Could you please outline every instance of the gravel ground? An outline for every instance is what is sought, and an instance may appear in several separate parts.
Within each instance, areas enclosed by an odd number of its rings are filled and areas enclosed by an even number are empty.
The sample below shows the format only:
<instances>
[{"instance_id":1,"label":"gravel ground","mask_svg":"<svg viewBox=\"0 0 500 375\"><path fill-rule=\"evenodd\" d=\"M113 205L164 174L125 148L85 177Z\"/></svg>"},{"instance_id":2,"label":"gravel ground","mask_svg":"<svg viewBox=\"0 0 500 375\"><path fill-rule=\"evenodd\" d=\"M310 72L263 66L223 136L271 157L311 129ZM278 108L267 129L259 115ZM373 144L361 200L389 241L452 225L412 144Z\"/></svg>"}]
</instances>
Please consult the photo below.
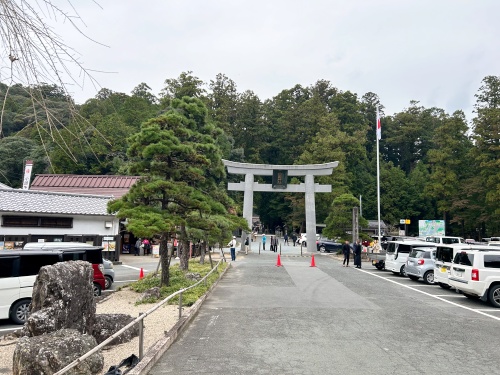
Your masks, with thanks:
<instances>
[{"instance_id":1,"label":"gravel ground","mask_svg":"<svg viewBox=\"0 0 500 375\"><path fill-rule=\"evenodd\" d=\"M165 305L160 308L144 319L144 353L161 338L164 337L166 331L170 330L178 320L178 305ZM136 317L150 309L155 304L142 304L135 307L135 302L141 295L126 288L114 293L109 297L97 304L96 309L97 314L116 313L124 313ZM139 338L137 337L130 341L130 342L111 347L104 348L103 353L105 362L102 374L106 373L110 366L119 364L121 360L133 354L138 356L139 352ZM12 374L12 360L17 340L10 338L5 338L0 341L0 374ZM187 314L190 310L190 307L183 307L183 314Z\"/></svg>"}]
</instances>

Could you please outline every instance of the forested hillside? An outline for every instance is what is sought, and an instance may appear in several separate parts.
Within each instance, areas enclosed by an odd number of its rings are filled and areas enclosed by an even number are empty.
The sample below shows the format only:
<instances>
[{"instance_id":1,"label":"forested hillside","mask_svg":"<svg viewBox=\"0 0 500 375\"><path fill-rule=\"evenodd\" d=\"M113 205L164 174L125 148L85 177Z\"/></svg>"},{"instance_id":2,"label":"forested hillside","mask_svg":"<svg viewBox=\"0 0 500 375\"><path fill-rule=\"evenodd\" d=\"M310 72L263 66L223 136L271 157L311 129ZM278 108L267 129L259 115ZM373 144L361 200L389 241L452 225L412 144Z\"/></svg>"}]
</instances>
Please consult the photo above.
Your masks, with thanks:
<instances>
[{"instance_id":1,"label":"forested hillside","mask_svg":"<svg viewBox=\"0 0 500 375\"><path fill-rule=\"evenodd\" d=\"M245 162L280 164L301 164L340 161L332 176L317 177L315 182L333 185L332 194L317 194L317 223L326 222L333 199L340 197L362 197L362 208L364 219L377 219L376 184L376 145L375 136L376 106L380 107L382 118L382 138L380 142L381 188L381 213L383 221L396 226L402 218L411 219L410 232L418 233L418 219L446 219L448 234L476 238L500 234L500 77L490 76L485 78L477 95L475 117L469 124L461 110L451 114L439 108L424 108L415 101L395 115L384 116L384 107L376 93L359 94L338 89L331 82L320 80L307 87L299 85L283 90L271 99L263 101L252 91L239 92L234 81L220 73L207 84L189 72L184 72L179 77L167 79L161 93L156 97L145 83L141 83L129 94L103 89L72 113L72 100L55 87L46 86L43 110L29 98L29 88L19 86L11 87L7 99L3 97L7 87L1 86L0 98L4 104L0 141L0 182L16 187L21 186L23 159L35 160L34 173L128 174L131 161L127 158L128 138L140 130L142 123L167 111L171 99L186 96L197 97L207 106L211 120L224 131L217 141L226 159ZM255 193L256 212L268 228L286 224L290 228L300 228L304 219L304 194L283 194ZM228 180L239 181L244 177L229 175ZM241 193L231 193L241 203ZM56 121L47 121L47 111Z\"/></svg>"}]
</instances>

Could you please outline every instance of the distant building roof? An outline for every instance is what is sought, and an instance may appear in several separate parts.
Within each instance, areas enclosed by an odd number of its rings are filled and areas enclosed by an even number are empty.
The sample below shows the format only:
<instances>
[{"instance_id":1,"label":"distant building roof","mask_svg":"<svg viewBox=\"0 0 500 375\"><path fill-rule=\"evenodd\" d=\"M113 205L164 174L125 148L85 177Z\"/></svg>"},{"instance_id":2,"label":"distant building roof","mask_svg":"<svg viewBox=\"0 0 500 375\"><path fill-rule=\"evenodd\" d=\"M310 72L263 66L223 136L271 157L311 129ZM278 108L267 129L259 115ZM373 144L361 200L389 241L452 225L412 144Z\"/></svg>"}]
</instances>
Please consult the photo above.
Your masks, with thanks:
<instances>
[{"instance_id":1,"label":"distant building roof","mask_svg":"<svg viewBox=\"0 0 500 375\"><path fill-rule=\"evenodd\" d=\"M63 214L78 215L106 215L115 216L107 212L107 202L114 198L110 196L102 196L75 194L37 191L17 189L0 189L0 212L29 213Z\"/></svg>"},{"instance_id":2,"label":"distant building roof","mask_svg":"<svg viewBox=\"0 0 500 375\"><path fill-rule=\"evenodd\" d=\"M378 229L378 221L376 220L368 220L368 229ZM380 221L380 225L381 229L385 229L387 228L386 224L382 221Z\"/></svg>"},{"instance_id":3,"label":"distant building roof","mask_svg":"<svg viewBox=\"0 0 500 375\"><path fill-rule=\"evenodd\" d=\"M55 174L37 174L34 179L29 190L65 192L85 194L113 196L119 198L128 192L131 186L141 178L137 176L97 175L77 175Z\"/></svg>"}]
</instances>

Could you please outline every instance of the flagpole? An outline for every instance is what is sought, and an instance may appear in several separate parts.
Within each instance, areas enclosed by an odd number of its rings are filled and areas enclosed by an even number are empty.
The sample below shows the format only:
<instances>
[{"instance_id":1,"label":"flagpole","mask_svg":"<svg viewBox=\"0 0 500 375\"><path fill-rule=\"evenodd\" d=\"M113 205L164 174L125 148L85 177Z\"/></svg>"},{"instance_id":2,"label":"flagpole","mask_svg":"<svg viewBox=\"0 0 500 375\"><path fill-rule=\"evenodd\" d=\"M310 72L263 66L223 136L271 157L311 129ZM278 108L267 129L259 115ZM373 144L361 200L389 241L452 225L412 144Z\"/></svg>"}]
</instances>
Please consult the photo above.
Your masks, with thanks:
<instances>
[{"instance_id":1,"label":"flagpole","mask_svg":"<svg viewBox=\"0 0 500 375\"><path fill-rule=\"evenodd\" d=\"M380 122L379 109L377 105L376 112L376 142L377 164L377 198L378 220L378 243L381 247L381 228L380 207L380 173L379 150L379 140L381 137L381 126Z\"/></svg>"}]
</instances>

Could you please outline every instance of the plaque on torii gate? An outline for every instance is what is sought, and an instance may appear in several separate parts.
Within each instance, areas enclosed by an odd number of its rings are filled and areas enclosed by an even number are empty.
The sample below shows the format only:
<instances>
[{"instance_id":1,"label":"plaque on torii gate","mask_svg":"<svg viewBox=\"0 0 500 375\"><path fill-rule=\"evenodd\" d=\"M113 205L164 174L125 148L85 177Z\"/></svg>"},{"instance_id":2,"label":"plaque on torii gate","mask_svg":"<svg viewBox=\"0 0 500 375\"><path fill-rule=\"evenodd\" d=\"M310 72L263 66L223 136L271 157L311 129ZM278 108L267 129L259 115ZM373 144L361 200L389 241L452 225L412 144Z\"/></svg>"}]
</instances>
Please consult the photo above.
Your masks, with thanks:
<instances>
[{"instance_id":1,"label":"plaque on torii gate","mask_svg":"<svg viewBox=\"0 0 500 375\"><path fill-rule=\"evenodd\" d=\"M307 252L316 253L316 224L315 193L327 193L331 192L331 185L321 185L314 182L314 176L332 175L333 169L338 166L338 161L321 164L293 165L277 165L244 163L222 160L229 174L242 174L246 176L244 182L234 183L228 183L228 190L244 192L243 216L247 221L250 228L252 228L253 200L253 194L255 191L262 192L290 192L294 193L301 192L305 193L306 234L308 239L307 244ZM272 184L261 184L253 180L255 175L260 176L272 176ZM297 184L288 184L287 180L288 176L296 177L301 176L305 176L305 182ZM247 234L243 231L242 247Z\"/></svg>"}]
</instances>

